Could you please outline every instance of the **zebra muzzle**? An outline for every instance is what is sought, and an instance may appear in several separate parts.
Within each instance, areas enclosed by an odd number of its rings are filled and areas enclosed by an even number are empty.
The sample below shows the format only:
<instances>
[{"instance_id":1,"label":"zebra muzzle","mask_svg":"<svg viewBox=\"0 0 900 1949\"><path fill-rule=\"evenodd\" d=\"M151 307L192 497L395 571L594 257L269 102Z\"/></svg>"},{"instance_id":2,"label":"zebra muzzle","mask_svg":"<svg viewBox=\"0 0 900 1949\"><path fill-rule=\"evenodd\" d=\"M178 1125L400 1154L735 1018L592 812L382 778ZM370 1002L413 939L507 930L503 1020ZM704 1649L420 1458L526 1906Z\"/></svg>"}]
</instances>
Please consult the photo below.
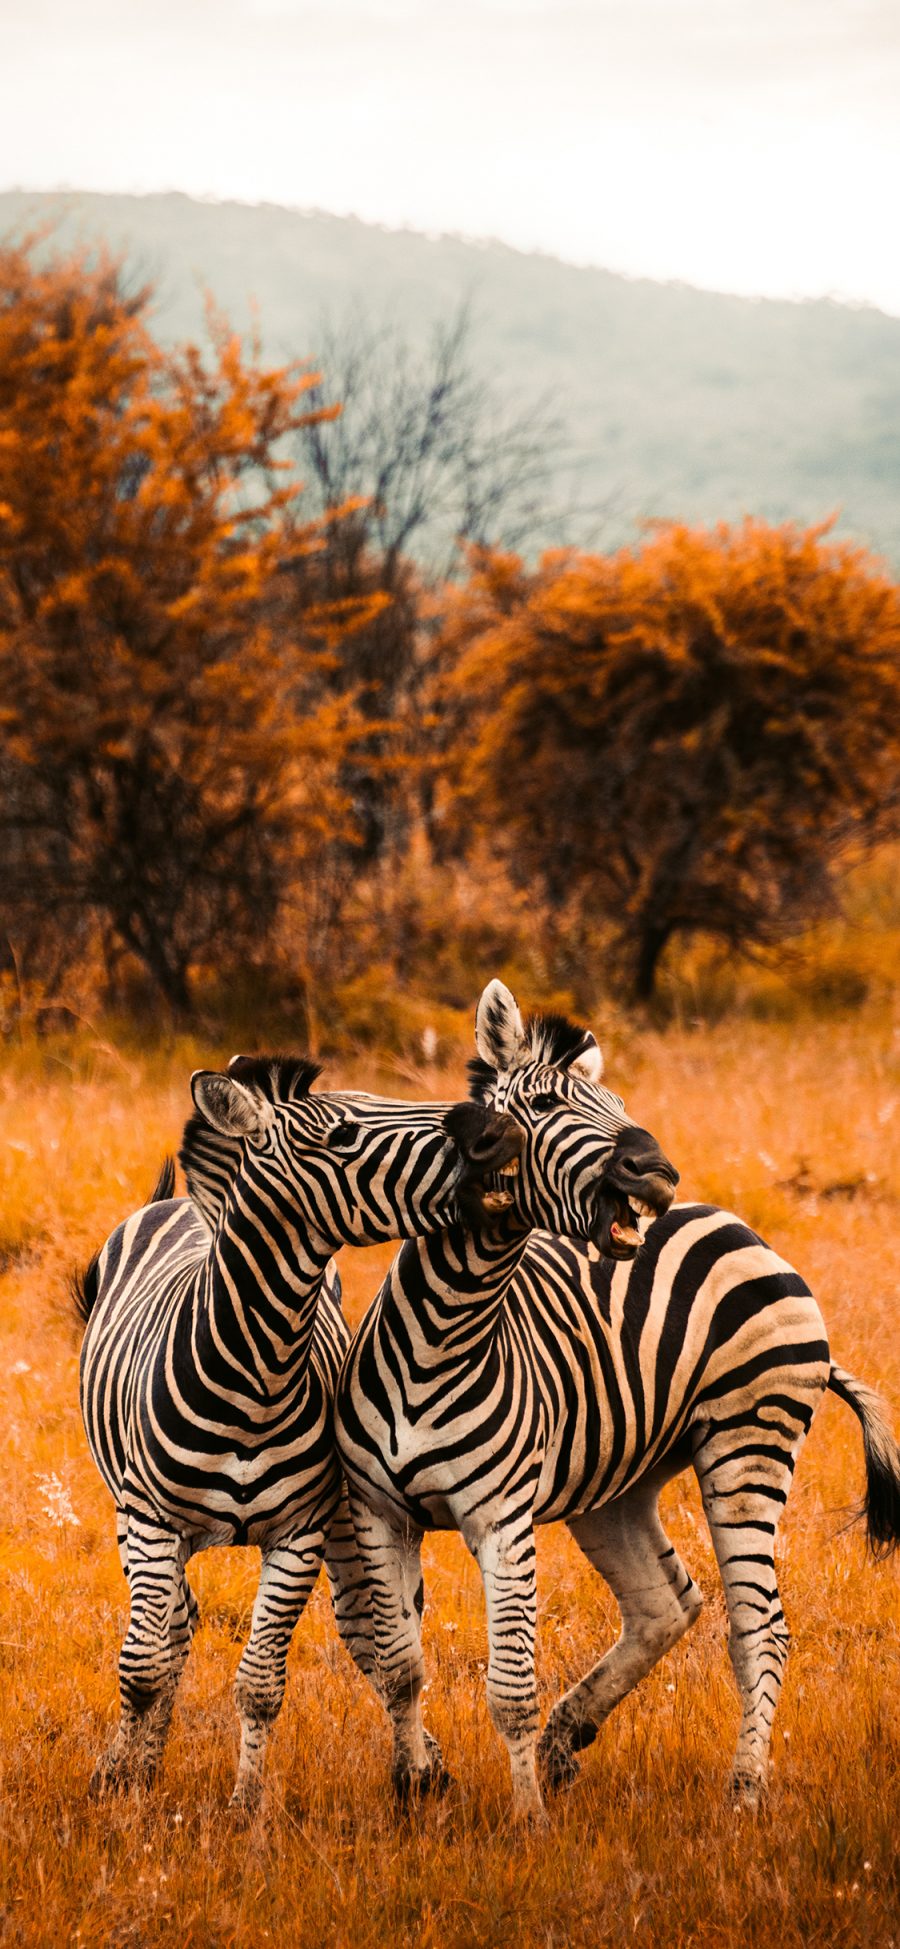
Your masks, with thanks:
<instances>
[{"instance_id":1,"label":"zebra muzzle","mask_svg":"<svg viewBox=\"0 0 900 1949\"><path fill-rule=\"evenodd\" d=\"M678 1172L666 1157L651 1134L636 1126L628 1126L622 1131L601 1179L596 1198L596 1221L593 1236L604 1256L620 1259L632 1259L642 1245L641 1221L662 1217L671 1204L679 1178Z\"/></svg>"},{"instance_id":2,"label":"zebra muzzle","mask_svg":"<svg viewBox=\"0 0 900 1949\"><path fill-rule=\"evenodd\" d=\"M510 1208L513 1202L512 1191L489 1181L498 1178L512 1181L519 1175L521 1154L524 1144L524 1131L508 1113L498 1113L469 1101L455 1106L445 1116L444 1127L462 1155L463 1165L457 1184L457 1196L461 1211L467 1222L476 1225Z\"/></svg>"}]
</instances>

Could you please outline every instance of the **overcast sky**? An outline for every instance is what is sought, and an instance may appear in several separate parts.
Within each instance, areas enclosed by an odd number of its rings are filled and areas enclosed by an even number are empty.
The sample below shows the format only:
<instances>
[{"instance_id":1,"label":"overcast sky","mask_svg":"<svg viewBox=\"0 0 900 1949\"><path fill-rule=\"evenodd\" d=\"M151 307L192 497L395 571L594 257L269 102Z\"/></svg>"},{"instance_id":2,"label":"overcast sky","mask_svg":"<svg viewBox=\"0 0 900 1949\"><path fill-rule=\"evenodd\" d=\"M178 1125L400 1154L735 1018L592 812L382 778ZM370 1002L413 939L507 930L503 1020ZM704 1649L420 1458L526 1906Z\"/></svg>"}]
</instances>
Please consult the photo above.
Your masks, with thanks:
<instances>
[{"instance_id":1,"label":"overcast sky","mask_svg":"<svg viewBox=\"0 0 900 1949\"><path fill-rule=\"evenodd\" d=\"M396 226L487 236L622 271L754 294L835 295L874 302L900 315L900 0L407 0L0 0L0 186L160 189L319 208Z\"/></svg>"}]
</instances>

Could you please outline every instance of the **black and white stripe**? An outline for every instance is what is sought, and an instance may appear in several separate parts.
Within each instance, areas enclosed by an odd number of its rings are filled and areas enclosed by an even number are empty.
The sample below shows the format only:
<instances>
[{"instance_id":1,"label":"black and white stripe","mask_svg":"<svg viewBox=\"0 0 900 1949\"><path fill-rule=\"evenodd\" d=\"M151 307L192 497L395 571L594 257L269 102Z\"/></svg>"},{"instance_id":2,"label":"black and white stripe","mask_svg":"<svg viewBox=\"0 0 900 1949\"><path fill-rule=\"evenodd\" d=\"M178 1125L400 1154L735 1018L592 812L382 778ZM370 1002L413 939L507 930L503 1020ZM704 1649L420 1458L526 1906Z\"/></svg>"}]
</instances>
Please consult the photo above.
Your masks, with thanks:
<instances>
[{"instance_id":1,"label":"black and white stripe","mask_svg":"<svg viewBox=\"0 0 900 1949\"><path fill-rule=\"evenodd\" d=\"M379 1684L393 1715L396 1781L401 1791L440 1785L445 1775L425 1748L418 1700L422 1682L419 1554L423 1530L456 1526L481 1565L489 1616L489 1708L510 1752L516 1813L542 1818L537 1761L546 1784L563 1785L607 1715L696 1619L702 1598L659 1523L659 1491L672 1476L692 1464L699 1478L729 1609L731 1655L744 1713L733 1767L736 1792L750 1805L762 1784L788 1641L773 1564L775 1538L799 1450L827 1385L847 1399L864 1424L869 1490L869 1533L877 1548L900 1540L900 1454L873 1396L831 1365L826 1331L816 1303L801 1277L736 1216L709 1206L675 1205L650 1226L637 1257L616 1266L593 1241L528 1231L548 1211L555 1231L582 1229L565 1208L563 1158L570 1144L564 1082L519 1052L513 1068L478 1070L478 1087L526 1129L525 1199L489 1230L453 1229L404 1246L352 1345L337 1388L337 1429L361 1554L373 1587ZM623 1620L620 1640L555 1707L539 1745L534 1673L536 1524L562 1519L617 1597ZM479 1035L487 1062L509 1051ZM555 1046L534 1027L534 1047L547 1056Z\"/></svg>"},{"instance_id":2,"label":"black and white stripe","mask_svg":"<svg viewBox=\"0 0 900 1949\"><path fill-rule=\"evenodd\" d=\"M520 1129L520 1167L490 1228L458 1225L401 1253L351 1349L336 1396L336 1422L357 1536L373 1595L379 1684L393 1717L397 1791L435 1784L442 1777L439 1761L427 1748L418 1705L422 1679L418 1600L420 1535L428 1526L458 1525L481 1563L492 1638L487 1690L493 1715L509 1746L518 1805L533 1810L537 1794L534 1754L537 1719L533 1694L534 1588L533 1512L546 1450L549 1402L559 1379L563 1400L576 1384L553 1346L538 1349L510 1333L506 1296L535 1224L545 1224L625 1260L635 1256L638 1213L668 1209L677 1176L652 1137L631 1122L620 1099L600 1085L602 1061L593 1037L554 1017L523 1024L508 990L493 982L478 1005L478 1092Z\"/></svg>"},{"instance_id":3,"label":"black and white stripe","mask_svg":"<svg viewBox=\"0 0 900 1949\"><path fill-rule=\"evenodd\" d=\"M333 1439L333 1387L350 1336L340 1311L340 1283L330 1255L339 1245L397 1238L446 1223L456 1214L456 1191L465 1174L460 1148L443 1127L446 1106L416 1106L355 1094L310 1094L317 1067L301 1060L240 1058L223 1074L201 1072L192 1080L197 1113L187 1125L182 1153L192 1197L173 1198L174 1172L168 1166L150 1203L114 1230L80 1284L80 1303L87 1320L81 1363L81 1403L91 1451L115 1501L119 1547L131 1594L131 1619L120 1660L121 1720L113 1746L97 1768L97 1786L152 1773L161 1753L197 1610L184 1569L193 1552L218 1544L259 1543L263 1564L250 1637L239 1668L235 1691L241 1720L241 1754L235 1802L250 1806L259 1796L266 1736L282 1701L288 1643L325 1557L341 1637L364 1670L372 1667L371 1624Z\"/></svg>"}]
</instances>

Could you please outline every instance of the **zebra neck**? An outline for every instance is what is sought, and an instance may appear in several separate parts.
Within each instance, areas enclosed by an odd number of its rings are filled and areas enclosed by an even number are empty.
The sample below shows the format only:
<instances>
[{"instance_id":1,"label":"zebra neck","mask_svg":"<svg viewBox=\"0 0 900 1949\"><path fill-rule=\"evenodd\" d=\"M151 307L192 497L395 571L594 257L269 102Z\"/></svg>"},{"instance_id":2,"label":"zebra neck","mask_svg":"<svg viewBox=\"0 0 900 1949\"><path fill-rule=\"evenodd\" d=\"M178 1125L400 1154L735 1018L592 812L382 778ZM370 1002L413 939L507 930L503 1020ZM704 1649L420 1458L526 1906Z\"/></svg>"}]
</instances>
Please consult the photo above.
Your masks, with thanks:
<instances>
[{"instance_id":1,"label":"zebra neck","mask_svg":"<svg viewBox=\"0 0 900 1949\"><path fill-rule=\"evenodd\" d=\"M230 1190L218 1223L196 1297L194 1330L203 1353L233 1372L236 1390L278 1396L307 1369L321 1289L332 1251L324 1241L313 1238L297 1212L286 1208L257 1177L251 1180L241 1168Z\"/></svg>"},{"instance_id":2,"label":"zebra neck","mask_svg":"<svg viewBox=\"0 0 900 1949\"><path fill-rule=\"evenodd\" d=\"M473 1233L460 1225L405 1243L391 1270L386 1297L396 1323L399 1315L414 1347L418 1364L430 1367L457 1364L461 1353L470 1356L481 1350L494 1338L501 1320L508 1291L528 1243L530 1231L508 1221L489 1233Z\"/></svg>"}]
</instances>

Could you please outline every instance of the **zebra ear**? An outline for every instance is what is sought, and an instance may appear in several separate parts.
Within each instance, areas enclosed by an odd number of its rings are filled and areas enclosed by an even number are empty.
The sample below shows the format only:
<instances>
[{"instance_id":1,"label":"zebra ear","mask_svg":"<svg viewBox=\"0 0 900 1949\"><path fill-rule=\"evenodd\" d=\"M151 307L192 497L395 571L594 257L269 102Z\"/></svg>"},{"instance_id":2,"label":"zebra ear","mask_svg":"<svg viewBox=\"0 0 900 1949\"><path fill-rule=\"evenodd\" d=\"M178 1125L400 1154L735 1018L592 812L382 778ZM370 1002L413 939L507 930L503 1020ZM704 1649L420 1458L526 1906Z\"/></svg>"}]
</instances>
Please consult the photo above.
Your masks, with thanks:
<instances>
[{"instance_id":1,"label":"zebra ear","mask_svg":"<svg viewBox=\"0 0 900 1949\"><path fill-rule=\"evenodd\" d=\"M260 1138L272 1120L272 1107L265 1098L220 1072L195 1071L191 1079L191 1088L194 1102L203 1117L221 1134L238 1138Z\"/></svg>"},{"instance_id":2,"label":"zebra ear","mask_svg":"<svg viewBox=\"0 0 900 1949\"><path fill-rule=\"evenodd\" d=\"M519 1010L511 991L495 977L483 991L476 1012L475 1037L478 1054L484 1062L501 1072L515 1070L529 1060L531 1051Z\"/></svg>"},{"instance_id":3,"label":"zebra ear","mask_svg":"<svg viewBox=\"0 0 900 1949\"><path fill-rule=\"evenodd\" d=\"M583 1047L566 1066L569 1073L596 1085L601 1081L604 1071L604 1061L601 1049L590 1032L586 1032Z\"/></svg>"}]
</instances>

